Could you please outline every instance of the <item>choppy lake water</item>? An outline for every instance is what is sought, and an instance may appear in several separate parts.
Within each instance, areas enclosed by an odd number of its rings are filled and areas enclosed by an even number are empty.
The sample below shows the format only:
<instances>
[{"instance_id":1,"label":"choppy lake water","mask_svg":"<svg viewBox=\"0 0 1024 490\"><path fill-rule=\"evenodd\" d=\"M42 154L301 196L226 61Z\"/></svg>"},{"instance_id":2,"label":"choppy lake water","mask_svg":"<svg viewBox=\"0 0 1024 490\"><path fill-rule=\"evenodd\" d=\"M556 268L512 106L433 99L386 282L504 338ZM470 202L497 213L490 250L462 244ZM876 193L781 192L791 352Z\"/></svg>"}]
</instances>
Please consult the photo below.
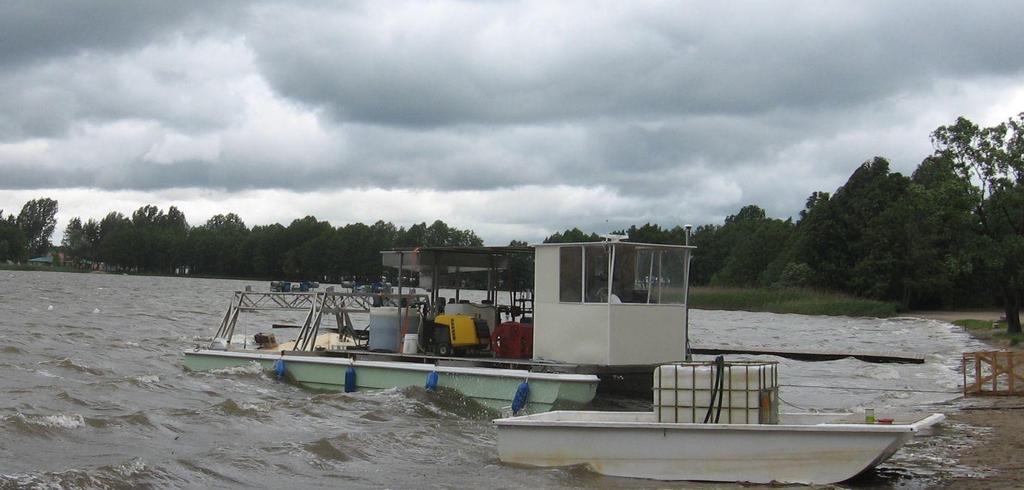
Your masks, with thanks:
<instances>
[{"instance_id":1,"label":"choppy lake water","mask_svg":"<svg viewBox=\"0 0 1024 490\"><path fill-rule=\"evenodd\" d=\"M636 487L723 488L719 485L655 482L604 477L582 469L529 469L509 467L498 463L491 413L464 399L413 388L348 394L311 392L252 369L192 374L182 369L182 351L209 339L227 307L232 292L248 285L263 291L264 282L84 274L0 271L0 481L0 488L40 487L61 488L219 487L304 488ZM793 349L915 352L928 356L926 365L870 364L851 359L816 363L780 360L783 409L854 410L872 406L881 415L886 408L940 404L956 398L962 376L958 370L960 352L984 348L949 324L930 320L827 317L738 312L692 311L691 323L693 344L761 346ZM879 488L900 487L925 488L950 475L974 470L955 466L955 453L967 437L984 436L972 428L949 424L935 435L918 439L871 475L848 486ZM644 403L624 400L598 401L597 409L644 409Z\"/></svg>"}]
</instances>

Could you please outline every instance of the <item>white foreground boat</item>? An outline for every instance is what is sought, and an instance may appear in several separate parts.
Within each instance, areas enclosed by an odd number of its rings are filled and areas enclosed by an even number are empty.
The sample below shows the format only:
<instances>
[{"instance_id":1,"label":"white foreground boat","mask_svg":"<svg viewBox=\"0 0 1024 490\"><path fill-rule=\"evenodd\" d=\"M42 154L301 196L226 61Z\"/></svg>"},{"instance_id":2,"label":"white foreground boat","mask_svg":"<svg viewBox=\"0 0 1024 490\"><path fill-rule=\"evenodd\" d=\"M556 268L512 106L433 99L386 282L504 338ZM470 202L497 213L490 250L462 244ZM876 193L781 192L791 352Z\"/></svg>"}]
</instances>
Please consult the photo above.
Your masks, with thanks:
<instances>
[{"instance_id":1,"label":"white foreground boat","mask_svg":"<svg viewBox=\"0 0 1024 490\"><path fill-rule=\"evenodd\" d=\"M507 463L546 467L586 464L596 472L606 475L664 480L683 480L727 482L828 484L847 480L883 462L919 431L945 420L942 414L933 414L911 423L890 425L843 423L793 423L784 416L781 424L732 424L658 423L653 412L556 411L532 415L494 420L498 430L498 451L500 460Z\"/></svg>"}]
</instances>

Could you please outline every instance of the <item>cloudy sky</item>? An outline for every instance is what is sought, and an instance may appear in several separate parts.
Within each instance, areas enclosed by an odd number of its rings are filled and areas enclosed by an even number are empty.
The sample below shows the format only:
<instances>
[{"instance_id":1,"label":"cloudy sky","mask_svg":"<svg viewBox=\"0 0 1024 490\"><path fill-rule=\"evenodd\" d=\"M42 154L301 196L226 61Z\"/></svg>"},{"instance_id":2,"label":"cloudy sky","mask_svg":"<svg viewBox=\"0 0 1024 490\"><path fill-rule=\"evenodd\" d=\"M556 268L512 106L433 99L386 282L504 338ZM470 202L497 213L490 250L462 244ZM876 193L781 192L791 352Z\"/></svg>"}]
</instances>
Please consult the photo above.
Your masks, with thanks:
<instances>
[{"instance_id":1,"label":"cloudy sky","mask_svg":"<svg viewBox=\"0 0 1024 490\"><path fill-rule=\"evenodd\" d=\"M178 206L195 225L217 213L236 212L250 226L312 215L336 225L385 219L403 226L436 219L476 231L490 245L514 238L535 241L572 225L599 232L648 221L668 226L717 222L753 202L775 217L795 216L811 191L836 189L861 162L879 154L890 159L895 170L909 173L932 149L928 133L962 115L990 125L1024 110L1024 45L1019 38L1024 2L658 2L482 1L348 2L14 1L0 3L0 209L16 213L27 199L46 196L60 201L59 230L73 216L100 218L112 209L128 214L142 205Z\"/></svg>"}]
</instances>

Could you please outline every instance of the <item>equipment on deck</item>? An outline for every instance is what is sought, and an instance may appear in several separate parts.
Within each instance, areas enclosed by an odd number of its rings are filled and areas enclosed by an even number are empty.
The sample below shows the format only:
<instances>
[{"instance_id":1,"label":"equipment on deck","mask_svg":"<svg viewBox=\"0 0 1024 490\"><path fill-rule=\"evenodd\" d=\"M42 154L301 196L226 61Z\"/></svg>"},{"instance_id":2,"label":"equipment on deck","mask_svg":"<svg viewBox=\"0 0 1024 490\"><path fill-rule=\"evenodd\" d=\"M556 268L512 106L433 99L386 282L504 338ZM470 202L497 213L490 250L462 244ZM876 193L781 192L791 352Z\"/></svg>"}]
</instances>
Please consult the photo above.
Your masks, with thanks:
<instances>
[{"instance_id":1,"label":"equipment on deck","mask_svg":"<svg viewBox=\"0 0 1024 490\"><path fill-rule=\"evenodd\" d=\"M490 348L490 333L486 321L469 315L457 314L452 315L442 314L435 317L434 322L435 326L434 341L437 353L442 356L448 356L470 350L480 350Z\"/></svg>"},{"instance_id":2,"label":"equipment on deck","mask_svg":"<svg viewBox=\"0 0 1024 490\"><path fill-rule=\"evenodd\" d=\"M532 358L533 352L533 324L514 322L504 322L497 326L494 331L491 338L491 349L495 354L495 356L500 358L521 359L527 359Z\"/></svg>"}]
</instances>

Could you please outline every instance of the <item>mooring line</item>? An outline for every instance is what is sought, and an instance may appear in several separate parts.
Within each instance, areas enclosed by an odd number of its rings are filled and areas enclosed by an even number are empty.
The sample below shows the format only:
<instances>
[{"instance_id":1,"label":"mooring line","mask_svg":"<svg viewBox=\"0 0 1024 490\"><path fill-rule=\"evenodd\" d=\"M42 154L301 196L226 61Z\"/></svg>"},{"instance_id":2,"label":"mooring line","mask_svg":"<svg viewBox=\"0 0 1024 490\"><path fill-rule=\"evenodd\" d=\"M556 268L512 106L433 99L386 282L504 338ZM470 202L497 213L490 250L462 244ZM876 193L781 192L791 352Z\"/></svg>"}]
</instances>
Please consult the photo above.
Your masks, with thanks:
<instances>
[{"instance_id":1,"label":"mooring line","mask_svg":"<svg viewBox=\"0 0 1024 490\"><path fill-rule=\"evenodd\" d=\"M807 407L803 407L792 403L784 399L780 396L777 396L778 399L785 404L801 410L810 411L812 411L812 409Z\"/></svg>"}]
</instances>

